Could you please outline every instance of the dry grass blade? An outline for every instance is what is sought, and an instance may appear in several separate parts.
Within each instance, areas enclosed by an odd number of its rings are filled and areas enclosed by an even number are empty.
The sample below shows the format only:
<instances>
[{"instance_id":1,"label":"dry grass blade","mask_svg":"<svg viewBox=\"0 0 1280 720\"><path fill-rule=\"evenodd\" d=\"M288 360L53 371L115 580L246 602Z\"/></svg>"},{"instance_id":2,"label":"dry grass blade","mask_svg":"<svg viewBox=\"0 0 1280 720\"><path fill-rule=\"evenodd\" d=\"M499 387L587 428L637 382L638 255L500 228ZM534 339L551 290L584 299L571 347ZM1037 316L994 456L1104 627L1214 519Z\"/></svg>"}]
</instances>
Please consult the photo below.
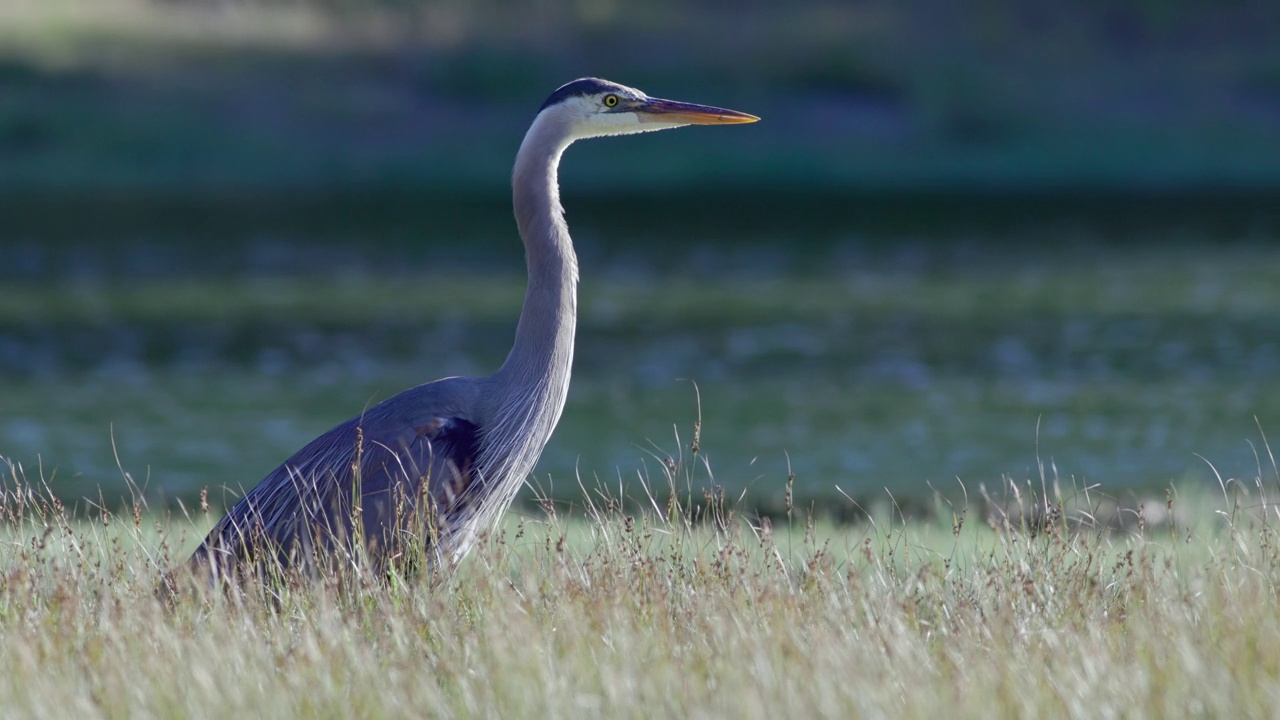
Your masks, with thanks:
<instances>
[{"instance_id":1,"label":"dry grass blade","mask_svg":"<svg viewBox=\"0 0 1280 720\"><path fill-rule=\"evenodd\" d=\"M9 716L81 715L114 717L263 715L456 716L833 716L1070 716L1263 715L1280 687L1280 618L1273 610L1280 570L1274 531L1251 497L1233 497L1232 524L1181 492L1164 504L1188 503L1175 535L1070 525L1071 510L1016 528L1009 507L990 524L962 521L969 509L954 507L937 523L886 516L851 527L808 521L795 533L764 519L751 528L712 490L706 506L679 504L680 516L648 496L632 502L600 488L585 520L513 518L455 570L351 584L331 576L318 583L275 583L268 593L222 592L182 597L166 607L153 594L160 575L195 534L188 522L137 522L130 512L79 520L13 465L6 463L0 571L0 702ZM683 493L683 469L661 480ZM1043 510L1046 499L1022 496L1022 507Z\"/></svg>"}]
</instances>

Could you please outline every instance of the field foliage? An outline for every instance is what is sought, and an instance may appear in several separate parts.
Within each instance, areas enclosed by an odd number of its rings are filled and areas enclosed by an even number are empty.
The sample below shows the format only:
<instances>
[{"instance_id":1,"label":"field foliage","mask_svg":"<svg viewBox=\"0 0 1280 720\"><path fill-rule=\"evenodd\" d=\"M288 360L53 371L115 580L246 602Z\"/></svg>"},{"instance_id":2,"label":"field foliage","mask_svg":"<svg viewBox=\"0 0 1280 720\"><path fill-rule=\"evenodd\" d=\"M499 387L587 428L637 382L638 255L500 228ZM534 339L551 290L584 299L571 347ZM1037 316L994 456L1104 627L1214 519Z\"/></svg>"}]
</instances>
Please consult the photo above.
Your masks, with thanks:
<instances>
[{"instance_id":1,"label":"field foliage","mask_svg":"<svg viewBox=\"0 0 1280 720\"><path fill-rule=\"evenodd\" d=\"M210 518L155 518L140 506L79 521L12 470L3 506L6 524L0 560L0 703L11 717L225 717L231 715L319 717L656 717L1070 717L1261 716L1271 712L1280 686L1280 622L1274 608L1280 574L1272 477L1224 481L1217 500L1170 495L1162 507L1134 509L1127 530L1108 529L1096 490L1040 495L1035 483L1007 486L1001 499L952 508L934 521L906 521L891 511L873 513L854 526L815 525L799 507L774 522L735 515L735 503L712 488L667 503L629 506L600 488L595 505L580 518L560 518L550 503L543 517L512 518L458 566L409 577L371 578L353 564L315 583L294 579L241 590L195 592L166 600L156 589ZM667 482L692 476L673 466Z\"/></svg>"}]
</instances>

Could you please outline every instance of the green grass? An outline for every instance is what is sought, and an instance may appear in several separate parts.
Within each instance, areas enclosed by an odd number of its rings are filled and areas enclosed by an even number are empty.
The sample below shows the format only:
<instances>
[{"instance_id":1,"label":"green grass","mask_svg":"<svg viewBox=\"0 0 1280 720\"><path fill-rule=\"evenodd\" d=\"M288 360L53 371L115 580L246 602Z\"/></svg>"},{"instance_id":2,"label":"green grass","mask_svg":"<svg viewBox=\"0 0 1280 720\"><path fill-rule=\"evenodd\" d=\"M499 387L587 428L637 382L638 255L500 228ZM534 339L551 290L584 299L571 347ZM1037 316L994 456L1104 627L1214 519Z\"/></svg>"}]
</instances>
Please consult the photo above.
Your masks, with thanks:
<instances>
[{"instance_id":1,"label":"green grass","mask_svg":"<svg viewBox=\"0 0 1280 720\"><path fill-rule=\"evenodd\" d=\"M143 508L74 521L45 498L6 494L0 560L0 700L9 716L220 717L240 713L269 716L776 717L780 716L1029 717L1266 716L1280 687L1280 623L1273 608L1279 580L1273 466L1244 485L1231 484L1221 496L1174 494L1124 531L1108 530L1080 513L1097 509L1096 498L1011 493L984 511L979 501L954 507L937 522L906 522L887 509L853 526L810 525L801 510L767 528L726 504L713 514L696 495L684 505L622 511L603 498L588 516L511 518L456 568L389 584L345 571L318 583L277 585L267 601L259 591L183 595L167 607L155 598L159 574L175 565L213 517L153 518Z\"/></svg>"},{"instance_id":2,"label":"green grass","mask_svg":"<svg viewBox=\"0 0 1280 720\"><path fill-rule=\"evenodd\" d=\"M925 317L942 325L981 317L999 323L1035 318L1125 319L1146 316L1194 321L1209 318L1246 322L1269 320L1280 299L1274 279L1280 271L1280 252L1261 242L1218 247L1185 244L1108 247L1077 243L1047 244L1031 252L991 246L970 248L971 258L955 262L945 248L933 248L926 268L885 267L885 258L871 259L867 268L828 255L840 247L814 247L807 263L829 270L746 278L737 273L703 276L685 272L660 279L626 277L625 264L607 262L585 278L582 293L584 321L593 329L651 323L683 329L814 318L827 323L846 317ZM342 328L387 322L417 325L440 321L441 312L485 323L515 319L523 296L523 277L512 239L506 273L482 273L472 269L398 277L393 267L335 276L197 277L46 282L8 281L0 303L0 326L231 323L259 319L284 325L325 323ZM701 252L717 253L717 264L734 262L733 250L702 246ZM448 308L424 301L419 290L426 285L435 296L450 298ZM784 263L798 261L784 251L774 251ZM834 273L830 261L853 266ZM678 266L679 258L650 260Z\"/></svg>"},{"instance_id":3,"label":"green grass","mask_svg":"<svg viewBox=\"0 0 1280 720\"><path fill-rule=\"evenodd\" d=\"M1277 252L1262 243L1037 244L1038 235L1019 235L1030 247L956 240L926 245L830 244L788 254L754 238L666 250L624 235L625 247L644 246L646 255L585 256L578 345L568 407L538 470L538 482L561 501L580 500L578 479L628 485L657 458L678 453L700 412L707 451L717 459L718 481L776 513L779 481L791 469L804 502L831 503L844 491L862 500L882 497L885 487L916 508L933 492L1036 475L1038 462L1051 463L1064 480L1147 496L1170 483L1212 482L1205 459L1235 477L1255 466L1250 443L1276 433L1276 364ZM377 257L409 257L407 274L355 270L335 275L306 272L254 275L207 268L179 245L171 262L191 269L178 278L120 273L98 266L114 253L85 246L86 279L9 280L0 299L0 331L9 379L0 378L0 454L33 469L40 463L63 498L121 493L121 469L145 483L149 499L192 498L204 487L215 495L249 486L317 434L393 393L439 376L491 373L508 349L524 285L518 275L415 268L424 249L392 242ZM273 252L289 259L336 252L327 239ZM583 222L584 248L606 231ZM501 263L519 268L518 252L509 247Z\"/></svg>"}]
</instances>

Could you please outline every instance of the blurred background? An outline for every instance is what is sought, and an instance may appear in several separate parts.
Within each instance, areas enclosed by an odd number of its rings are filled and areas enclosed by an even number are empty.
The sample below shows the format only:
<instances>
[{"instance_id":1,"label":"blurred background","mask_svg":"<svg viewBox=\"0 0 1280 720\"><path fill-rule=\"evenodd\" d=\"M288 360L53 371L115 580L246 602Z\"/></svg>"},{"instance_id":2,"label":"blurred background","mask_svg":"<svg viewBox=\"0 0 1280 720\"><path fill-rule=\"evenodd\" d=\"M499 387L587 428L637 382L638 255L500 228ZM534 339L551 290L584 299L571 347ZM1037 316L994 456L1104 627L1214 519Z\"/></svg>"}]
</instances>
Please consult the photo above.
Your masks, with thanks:
<instances>
[{"instance_id":1,"label":"blurred background","mask_svg":"<svg viewBox=\"0 0 1280 720\"><path fill-rule=\"evenodd\" d=\"M762 116L761 124L597 141L574 146L562 167L563 197L582 261L582 319L570 403L536 474L540 490L569 502L601 482L638 496L638 477L659 477L662 459L687 452L696 419L715 480L752 508L779 509L790 472L799 502L823 509L891 495L905 503L1045 477L1126 497L1235 478L1275 477L1264 438L1280 424L1280 4L1251 0L1209 4L1166 0L850 0L648 0L537 0L0 0L0 454L66 498L128 496L126 473L154 503L192 500L205 487L220 506L322 431L408 386L448 375L490 373L506 356L523 292L523 256L509 208L509 167L528 123L547 94L569 79L596 74L665 97L730 107Z\"/></svg>"}]
</instances>

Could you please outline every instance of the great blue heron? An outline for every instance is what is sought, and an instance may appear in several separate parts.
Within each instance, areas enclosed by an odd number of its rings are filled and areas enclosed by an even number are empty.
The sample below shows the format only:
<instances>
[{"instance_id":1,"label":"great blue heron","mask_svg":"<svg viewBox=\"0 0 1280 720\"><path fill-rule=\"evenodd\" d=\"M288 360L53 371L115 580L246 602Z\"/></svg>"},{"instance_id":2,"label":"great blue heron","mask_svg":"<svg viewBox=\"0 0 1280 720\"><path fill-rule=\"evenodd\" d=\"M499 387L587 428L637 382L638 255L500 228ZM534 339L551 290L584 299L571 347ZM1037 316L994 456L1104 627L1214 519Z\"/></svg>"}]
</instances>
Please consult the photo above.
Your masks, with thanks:
<instances>
[{"instance_id":1,"label":"great blue heron","mask_svg":"<svg viewBox=\"0 0 1280 720\"><path fill-rule=\"evenodd\" d=\"M576 317L577 261L559 198L557 171L563 150L578 139L670 129L692 124L708 125L755 122L758 117L730 110L653 98L639 90L590 77L570 82L553 92L539 110L517 153L512 178L515 217L526 251L528 285L512 349L497 373L481 378L450 377L409 389L324 433L275 469L228 511L192 556L195 569L223 577L241 565L273 562L284 568L310 566L318 552L348 551L361 539L367 560L381 569L398 557L428 550L438 559L457 560L469 550L478 532L501 517L535 464L561 415L569 384Z\"/></svg>"}]
</instances>

